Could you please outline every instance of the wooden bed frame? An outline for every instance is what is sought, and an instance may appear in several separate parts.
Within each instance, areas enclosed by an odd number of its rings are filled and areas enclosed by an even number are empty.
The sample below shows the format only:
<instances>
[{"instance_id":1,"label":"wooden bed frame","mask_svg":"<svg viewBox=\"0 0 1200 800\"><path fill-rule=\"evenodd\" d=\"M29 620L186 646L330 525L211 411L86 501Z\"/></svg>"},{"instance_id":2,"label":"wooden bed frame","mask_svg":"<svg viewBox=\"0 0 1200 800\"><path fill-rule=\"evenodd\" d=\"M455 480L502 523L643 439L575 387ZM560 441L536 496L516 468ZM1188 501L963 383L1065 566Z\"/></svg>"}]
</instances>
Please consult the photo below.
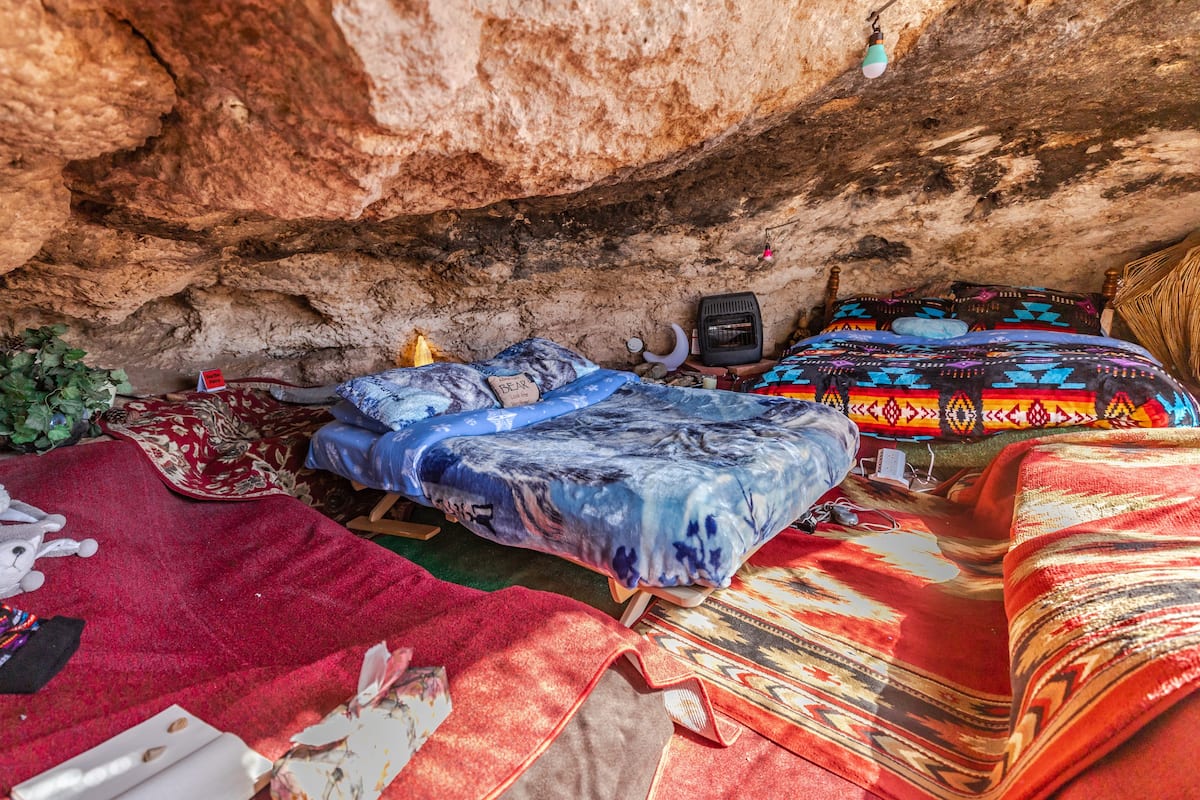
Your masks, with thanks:
<instances>
[{"instance_id":1,"label":"wooden bed frame","mask_svg":"<svg viewBox=\"0 0 1200 800\"><path fill-rule=\"evenodd\" d=\"M426 541L441 531L439 526L425 525L404 521L415 505L399 493L387 492L366 515L357 517L345 524L347 528L369 534L362 538L371 539L381 534ZM370 487L357 482L351 482L356 492ZM385 517L394 507L396 511L392 518ZM405 519L396 518L397 514Z\"/></svg>"}]
</instances>

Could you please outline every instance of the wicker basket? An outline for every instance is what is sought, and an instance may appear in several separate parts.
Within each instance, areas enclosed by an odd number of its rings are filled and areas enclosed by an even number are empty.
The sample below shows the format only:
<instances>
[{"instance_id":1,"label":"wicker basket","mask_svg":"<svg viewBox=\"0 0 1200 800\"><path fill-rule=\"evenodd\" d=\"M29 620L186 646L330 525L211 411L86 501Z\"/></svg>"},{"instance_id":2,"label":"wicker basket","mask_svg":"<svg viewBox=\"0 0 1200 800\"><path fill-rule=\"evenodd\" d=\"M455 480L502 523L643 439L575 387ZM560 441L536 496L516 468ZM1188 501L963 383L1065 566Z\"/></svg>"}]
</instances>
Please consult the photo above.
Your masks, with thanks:
<instances>
[{"instance_id":1,"label":"wicker basket","mask_svg":"<svg viewBox=\"0 0 1200 800\"><path fill-rule=\"evenodd\" d=\"M1177 244L1129 263L1125 266L1123 279L1112 304L1140 342L1177 377L1191 384L1200 383L1200 229Z\"/></svg>"}]
</instances>

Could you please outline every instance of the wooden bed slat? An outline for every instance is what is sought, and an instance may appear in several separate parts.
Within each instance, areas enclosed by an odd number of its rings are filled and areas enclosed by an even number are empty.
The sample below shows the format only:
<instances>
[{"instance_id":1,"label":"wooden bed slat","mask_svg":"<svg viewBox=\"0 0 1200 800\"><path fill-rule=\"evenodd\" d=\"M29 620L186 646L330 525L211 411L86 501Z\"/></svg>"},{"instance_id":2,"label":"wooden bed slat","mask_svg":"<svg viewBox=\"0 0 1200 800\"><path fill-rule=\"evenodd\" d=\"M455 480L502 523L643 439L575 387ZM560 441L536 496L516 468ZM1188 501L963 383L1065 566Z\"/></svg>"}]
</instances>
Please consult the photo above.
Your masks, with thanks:
<instances>
[{"instance_id":1,"label":"wooden bed slat","mask_svg":"<svg viewBox=\"0 0 1200 800\"><path fill-rule=\"evenodd\" d=\"M389 492L380 499L366 516L358 516L346 524L347 528L376 535L381 534L421 540L428 540L440 532L441 528L438 526L414 523L384 517L402 498L401 494ZM354 482L355 489L366 488ZM406 507L411 508L412 503L405 500Z\"/></svg>"},{"instance_id":2,"label":"wooden bed slat","mask_svg":"<svg viewBox=\"0 0 1200 800\"><path fill-rule=\"evenodd\" d=\"M393 492L394 493L387 493L372 509L368 515L370 522L378 522L394 505L400 499L401 495Z\"/></svg>"},{"instance_id":3,"label":"wooden bed slat","mask_svg":"<svg viewBox=\"0 0 1200 800\"><path fill-rule=\"evenodd\" d=\"M372 538L376 535L389 535L425 541L440 533L441 528L437 526L412 523L389 519L371 520L365 516L360 516L347 523L346 527L354 530L368 533L373 535L364 538Z\"/></svg>"}]
</instances>

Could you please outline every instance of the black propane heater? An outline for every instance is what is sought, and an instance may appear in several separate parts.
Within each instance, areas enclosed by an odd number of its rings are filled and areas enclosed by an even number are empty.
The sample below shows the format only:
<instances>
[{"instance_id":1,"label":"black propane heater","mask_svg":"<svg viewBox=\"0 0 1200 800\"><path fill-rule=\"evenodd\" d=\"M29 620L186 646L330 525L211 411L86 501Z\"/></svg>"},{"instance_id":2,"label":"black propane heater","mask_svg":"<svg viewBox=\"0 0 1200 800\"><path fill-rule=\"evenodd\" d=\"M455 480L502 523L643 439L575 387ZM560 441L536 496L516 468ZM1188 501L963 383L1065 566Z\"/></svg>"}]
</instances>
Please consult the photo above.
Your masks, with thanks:
<instances>
[{"instance_id":1,"label":"black propane heater","mask_svg":"<svg viewBox=\"0 0 1200 800\"><path fill-rule=\"evenodd\" d=\"M702 297L699 302L697 325L701 360L705 366L731 366L756 362L762 359L763 341L761 313L756 296L751 292L743 292Z\"/></svg>"}]
</instances>

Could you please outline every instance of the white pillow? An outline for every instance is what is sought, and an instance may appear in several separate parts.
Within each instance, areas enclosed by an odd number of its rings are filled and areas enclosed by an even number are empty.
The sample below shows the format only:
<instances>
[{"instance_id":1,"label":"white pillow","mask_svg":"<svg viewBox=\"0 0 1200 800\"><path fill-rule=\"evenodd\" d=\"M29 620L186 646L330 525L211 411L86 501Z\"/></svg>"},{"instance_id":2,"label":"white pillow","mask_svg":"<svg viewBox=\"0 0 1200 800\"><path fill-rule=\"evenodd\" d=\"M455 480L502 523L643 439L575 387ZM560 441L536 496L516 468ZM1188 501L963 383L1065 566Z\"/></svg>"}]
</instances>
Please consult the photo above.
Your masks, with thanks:
<instances>
[{"instance_id":1,"label":"white pillow","mask_svg":"<svg viewBox=\"0 0 1200 800\"><path fill-rule=\"evenodd\" d=\"M951 318L942 318L902 317L892 321L891 329L895 334L935 339L947 339L965 335L969 329L968 324L962 320Z\"/></svg>"}]
</instances>

